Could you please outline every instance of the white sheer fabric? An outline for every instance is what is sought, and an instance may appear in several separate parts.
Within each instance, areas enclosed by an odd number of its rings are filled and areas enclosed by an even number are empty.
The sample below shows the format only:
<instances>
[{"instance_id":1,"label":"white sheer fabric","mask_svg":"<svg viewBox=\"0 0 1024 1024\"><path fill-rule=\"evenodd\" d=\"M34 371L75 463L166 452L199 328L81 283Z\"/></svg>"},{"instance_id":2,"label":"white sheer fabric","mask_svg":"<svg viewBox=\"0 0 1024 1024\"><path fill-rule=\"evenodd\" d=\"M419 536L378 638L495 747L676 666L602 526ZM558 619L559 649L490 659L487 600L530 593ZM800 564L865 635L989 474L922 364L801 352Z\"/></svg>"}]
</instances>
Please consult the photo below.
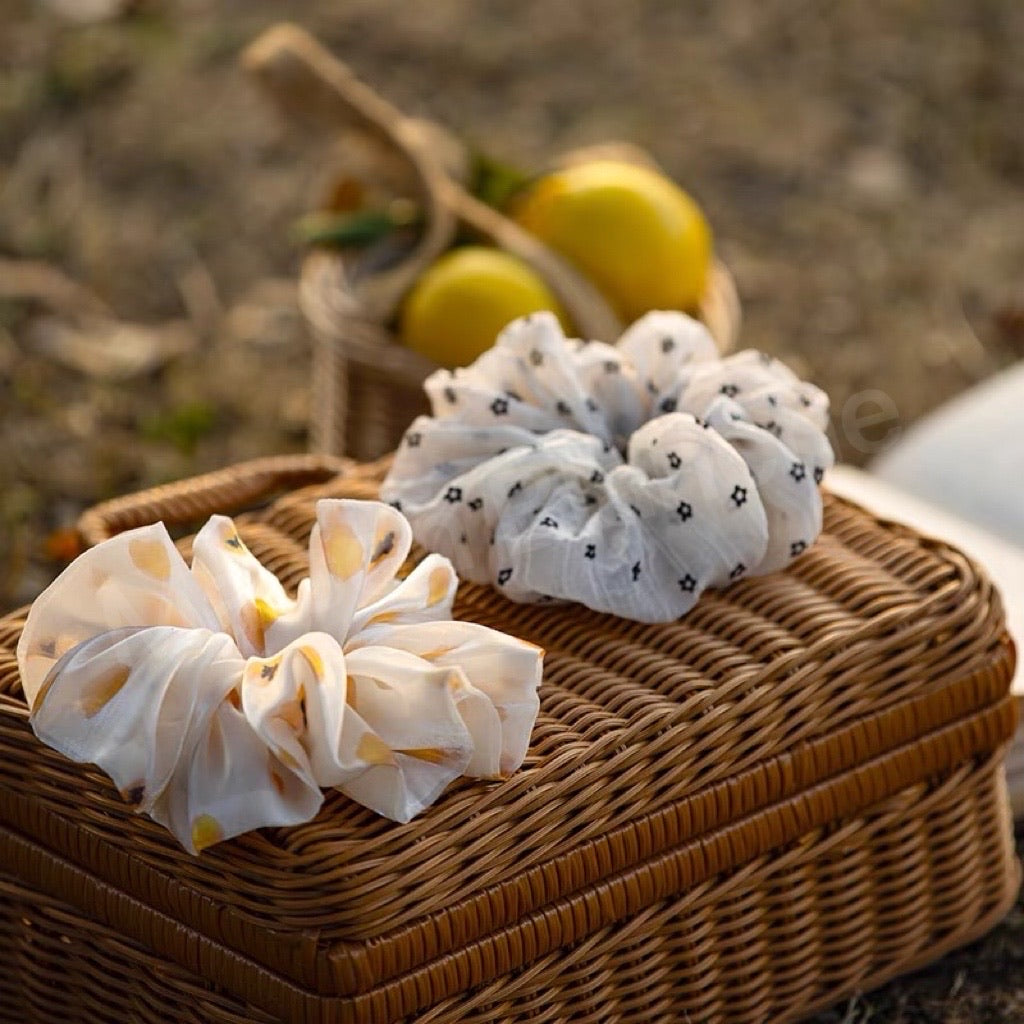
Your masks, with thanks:
<instances>
[{"instance_id":1,"label":"white sheer fabric","mask_svg":"<svg viewBox=\"0 0 1024 1024\"><path fill-rule=\"evenodd\" d=\"M500 777L521 765L537 713L542 654L536 647L482 626L450 620L457 579L448 559L430 554L404 579L395 578L411 547L411 530L403 515L381 502L320 501L310 543L310 577L301 583L295 601L246 548L230 519L214 516L195 538L192 568L188 568L161 523L119 535L82 554L33 605L19 645L18 659L34 730L43 741L75 760L100 765L134 807L166 825L191 852L254 828L308 821L322 805L321 787L334 787L386 817L405 822L428 806L456 776Z\"/></svg>"},{"instance_id":2,"label":"white sheer fabric","mask_svg":"<svg viewBox=\"0 0 1024 1024\"><path fill-rule=\"evenodd\" d=\"M418 417L404 437L381 495L408 515L419 543L452 559L461 577L494 584L515 601L574 600L594 609L642 621L669 621L689 611L705 588L781 568L809 547L820 532L822 512L818 483L834 459L826 434L828 397L773 358L750 350L722 359L703 324L678 312L653 312L636 322L615 345L566 339L553 315L539 312L509 324L493 347L468 368L434 373L425 383L434 415Z\"/></svg>"}]
</instances>

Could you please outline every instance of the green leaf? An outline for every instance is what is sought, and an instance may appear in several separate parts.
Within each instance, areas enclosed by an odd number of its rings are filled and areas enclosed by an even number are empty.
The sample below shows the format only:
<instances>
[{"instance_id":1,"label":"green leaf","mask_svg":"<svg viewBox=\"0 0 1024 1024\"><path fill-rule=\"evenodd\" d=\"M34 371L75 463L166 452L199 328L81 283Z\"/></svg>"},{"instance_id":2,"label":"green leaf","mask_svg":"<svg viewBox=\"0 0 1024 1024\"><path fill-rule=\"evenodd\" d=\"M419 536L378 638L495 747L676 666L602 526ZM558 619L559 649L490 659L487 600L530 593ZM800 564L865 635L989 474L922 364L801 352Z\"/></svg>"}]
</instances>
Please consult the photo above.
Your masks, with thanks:
<instances>
[{"instance_id":1,"label":"green leaf","mask_svg":"<svg viewBox=\"0 0 1024 1024\"><path fill-rule=\"evenodd\" d=\"M535 175L526 172L515 166L496 159L480 151L475 151L472 155L472 166L470 180L470 192L483 202L499 210L504 210L514 196L534 179Z\"/></svg>"},{"instance_id":2,"label":"green leaf","mask_svg":"<svg viewBox=\"0 0 1024 1024\"><path fill-rule=\"evenodd\" d=\"M341 213L326 211L315 212L300 218L295 227L296 234L300 241L309 245L322 245L343 248L363 248L380 240L396 230L419 226L422 222L422 213L419 207L412 202L395 200L386 209L372 209Z\"/></svg>"}]
</instances>

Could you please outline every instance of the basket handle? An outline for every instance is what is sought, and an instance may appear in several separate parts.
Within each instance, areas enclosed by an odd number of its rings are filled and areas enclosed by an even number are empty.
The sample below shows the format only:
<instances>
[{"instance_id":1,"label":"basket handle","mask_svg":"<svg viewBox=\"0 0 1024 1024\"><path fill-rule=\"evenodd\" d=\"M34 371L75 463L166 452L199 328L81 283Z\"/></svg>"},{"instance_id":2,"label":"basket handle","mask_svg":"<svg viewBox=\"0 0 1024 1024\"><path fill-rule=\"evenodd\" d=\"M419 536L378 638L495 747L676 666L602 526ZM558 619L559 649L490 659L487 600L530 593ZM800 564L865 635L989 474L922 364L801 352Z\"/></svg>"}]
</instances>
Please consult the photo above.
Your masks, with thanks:
<instances>
[{"instance_id":1,"label":"basket handle","mask_svg":"<svg viewBox=\"0 0 1024 1024\"><path fill-rule=\"evenodd\" d=\"M551 287L584 337L617 338L624 326L596 287L565 260L512 221L470 195L447 170L438 139L443 130L408 117L356 77L352 70L317 42L308 32L292 24L279 24L262 33L244 52L243 65L290 116L325 127L354 122L406 158L419 182L426 207L426 232L411 256L396 267L351 284L371 319L387 322L412 284L452 243L460 220L531 266Z\"/></svg>"},{"instance_id":2,"label":"basket handle","mask_svg":"<svg viewBox=\"0 0 1024 1024\"><path fill-rule=\"evenodd\" d=\"M92 546L123 531L160 521L170 524L184 524L202 520L215 513L234 514L267 500L282 491L328 481L340 475L359 476L363 471L353 460L327 455L284 455L256 459L188 479L160 486L105 502L86 510L77 521L78 534L87 546Z\"/></svg>"},{"instance_id":3,"label":"basket handle","mask_svg":"<svg viewBox=\"0 0 1024 1024\"><path fill-rule=\"evenodd\" d=\"M439 198L448 175L420 122L407 117L358 78L305 30L285 22L263 32L243 53L242 65L290 117L321 128L354 123L407 160L422 191L426 228L414 250L399 265L379 272L359 282L359 299L370 319L387 320L399 301L420 274L449 247L457 231L456 217Z\"/></svg>"}]
</instances>

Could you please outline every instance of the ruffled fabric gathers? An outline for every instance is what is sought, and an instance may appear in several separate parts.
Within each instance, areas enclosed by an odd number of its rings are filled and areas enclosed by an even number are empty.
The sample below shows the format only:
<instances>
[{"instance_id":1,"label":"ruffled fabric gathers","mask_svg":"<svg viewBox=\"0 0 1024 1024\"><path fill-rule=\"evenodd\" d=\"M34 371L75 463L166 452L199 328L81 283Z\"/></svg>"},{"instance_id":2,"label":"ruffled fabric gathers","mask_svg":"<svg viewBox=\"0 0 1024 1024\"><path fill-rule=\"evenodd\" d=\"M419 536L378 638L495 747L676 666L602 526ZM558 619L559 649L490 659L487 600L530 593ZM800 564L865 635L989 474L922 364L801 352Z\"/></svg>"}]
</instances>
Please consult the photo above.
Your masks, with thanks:
<instances>
[{"instance_id":1,"label":"ruffled fabric gathers","mask_svg":"<svg viewBox=\"0 0 1024 1024\"><path fill-rule=\"evenodd\" d=\"M302 823L315 816L324 798L320 787L334 787L380 814L403 823L431 804L456 776L495 778L514 772L523 762L539 705L542 653L537 647L480 625L450 620L457 578L448 559L430 554L404 579L395 578L411 548L411 528L401 513L379 502L323 500L310 540L310 572L294 600L247 549L230 519L215 515L195 538L190 570L161 523L121 534L82 554L33 605L16 653L33 726L40 739L76 761L98 764L135 808L164 824L191 853L253 828Z\"/></svg>"},{"instance_id":2,"label":"ruffled fabric gathers","mask_svg":"<svg viewBox=\"0 0 1024 1024\"><path fill-rule=\"evenodd\" d=\"M381 494L410 518L418 542L451 558L461 576L480 583L491 582L515 601L574 600L596 610L648 622L672 621L691 609L704 589L781 568L805 551L821 532L822 506L818 485L834 458L826 434L828 397L770 356L750 350L722 359L703 324L678 312L653 312L636 322L614 345L566 339L553 315L540 312L513 322L470 368L434 373L425 384L434 415L418 417L404 437Z\"/></svg>"}]
</instances>

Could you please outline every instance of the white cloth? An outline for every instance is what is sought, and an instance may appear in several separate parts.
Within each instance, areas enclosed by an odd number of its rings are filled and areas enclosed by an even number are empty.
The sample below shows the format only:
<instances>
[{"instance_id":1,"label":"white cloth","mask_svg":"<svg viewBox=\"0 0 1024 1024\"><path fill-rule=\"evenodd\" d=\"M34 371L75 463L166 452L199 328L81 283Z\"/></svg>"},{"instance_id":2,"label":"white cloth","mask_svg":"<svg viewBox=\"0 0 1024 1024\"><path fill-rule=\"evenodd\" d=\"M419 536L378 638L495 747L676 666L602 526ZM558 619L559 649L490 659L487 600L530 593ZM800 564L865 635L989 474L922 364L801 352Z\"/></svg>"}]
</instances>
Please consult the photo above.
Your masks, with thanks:
<instances>
[{"instance_id":1,"label":"white cloth","mask_svg":"<svg viewBox=\"0 0 1024 1024\"><path fill-rule=\"evenodd\" d=\"M404 579L395 579L412 546L410 525L398 511L377 501L323 500L310 540L310 577L300 584L295 601L246 548L230 519L215 515L197 535L190 571L161 523L123 533L82 554L38 599L31 610L16 653L33 726L40 739L76 761L97 763L135 807L168 827L191 853L256 827L302 823L315 815L322 802L321 787L335 787L382 815L404 823L435 800L456 776L500 777L521 766L538 709L542 653L537 647L479 625L449 620L458 579L448 559L430 554Z\"/></svg>"},{"instance_id":2,"label":"white cloth","mask_svg":"<svg viewBox=\"0 0 1024 1024\"><path fill-rule=\"evenodd\" d=\"M811 545L821 530L822 504L817 484L834 459L826 434L828 397L770 357L750 350L722 359L703 324L678 312L652 312L635 323L615 345L565 339L553 314L537 313L510 323L493 347L468 368L434 373L425 384L434 415L418 417L406 434L381 493L409 517L418 542L451 558L459 574L477 582L491 582L516 601L575 600L594 609L642 621L669 621L689 611L705 588L781 568Z\"/></svg>"},{"instance_id":3,"label":"white cloth","mask_svg":"<svg viewBox=\"0 0 1024 1024\"><path fill-rule=\"evenodd\" d=\"M1024 362L1019 362L960 394L909 427L901 436L893 423L890 429L894 436L883 442L884 448L870 466L873 473L898 488L1024 548Z\"/></svg>"}]
</instances>

